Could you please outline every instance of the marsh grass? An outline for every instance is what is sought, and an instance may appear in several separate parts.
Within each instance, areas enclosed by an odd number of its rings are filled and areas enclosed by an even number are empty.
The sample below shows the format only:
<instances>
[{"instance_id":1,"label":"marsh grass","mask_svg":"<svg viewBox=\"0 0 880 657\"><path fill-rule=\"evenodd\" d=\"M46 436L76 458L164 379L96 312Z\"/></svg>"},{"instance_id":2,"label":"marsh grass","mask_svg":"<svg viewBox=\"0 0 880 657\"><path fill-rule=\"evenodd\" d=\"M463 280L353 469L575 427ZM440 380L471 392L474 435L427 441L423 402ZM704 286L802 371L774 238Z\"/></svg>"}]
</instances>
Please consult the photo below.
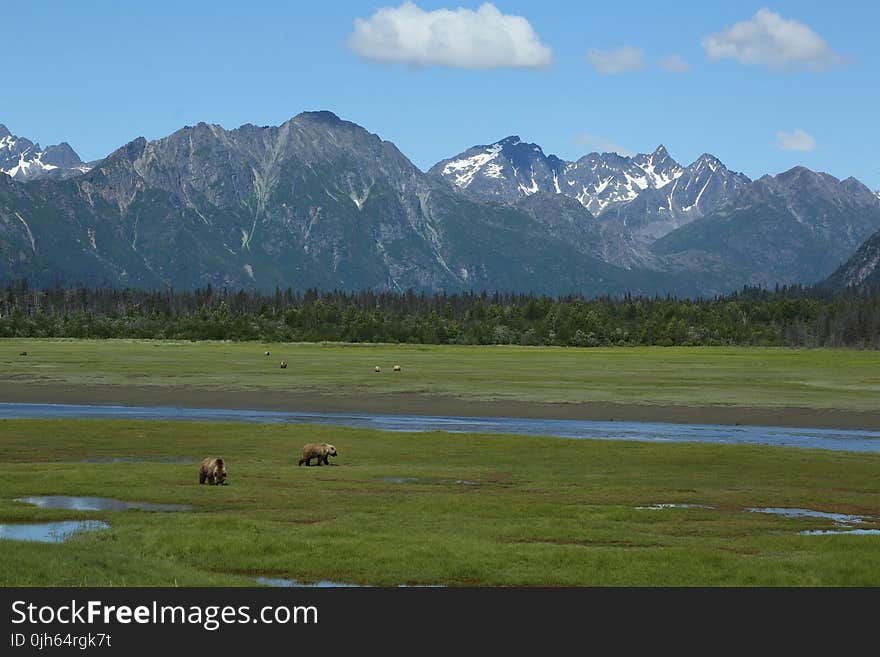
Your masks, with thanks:
<instances>
[{"instance_id":1,"label":"marsh grass","mask_svg":"<svg viewBox=\"0 0 880 657\"><path fill-rule=\"evenodd\" d=\"M309 343L283 344L130 340L0 339L0 366L7 380L32 385L192 388L207 390L272 391L345 395L408 393L476 400L579 403L584 402L734 406L761 408L796 407L876 412L880 398L880 352L831 349L689 347L587 348ZM403 372L391 373L391 365L402 364ZM281 371L279 361L286 360L291 367ZM383 366L382 374L372 372L375 365Z\"/></svg>"},{"instance_id":2,"label":"marsh grass","mask_svg":"<svg viewBox=\"0 0 880 657\"><path fill-rule=\"evenodd\" d=\"M700 444L668 444L495 435L431 433L410 434L323 426L99 420L0 420L0 523L99 518L111 524L110 530L80 534L58 545L0 540L0 585L125 586L252 586L257 576L370 585L527 586L875 586L880 584L880 536L802 536L799 530L832 528L830 521L744 512L749 507L792 507L880 517L880 455L786 448ZM192 512L84 512L38 508L11 500L28 495L70 495L194 505ZM198 464L159 462L93 463L84 459L103 457L199 458L219 454L229 463L229 486L198 486ZM340 451L332 466L297 467L300 446L311 441L331 441ZM702 504L713 508L636 509L659 503ZM880 519L874 518L860 527L879 528Z\"/></svg>"}]
</instances>

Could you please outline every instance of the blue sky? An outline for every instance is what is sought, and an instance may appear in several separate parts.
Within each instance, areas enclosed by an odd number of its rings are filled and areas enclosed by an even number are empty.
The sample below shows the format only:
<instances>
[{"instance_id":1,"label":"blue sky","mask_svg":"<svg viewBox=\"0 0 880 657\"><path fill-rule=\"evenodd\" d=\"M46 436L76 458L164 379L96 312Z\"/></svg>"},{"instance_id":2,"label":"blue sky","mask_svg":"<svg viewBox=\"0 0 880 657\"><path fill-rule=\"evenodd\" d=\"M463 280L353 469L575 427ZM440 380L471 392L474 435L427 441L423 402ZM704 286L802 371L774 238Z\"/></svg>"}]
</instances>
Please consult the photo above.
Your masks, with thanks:
<instances>
[{"instance_id":1,"label":"blue sky","mask_svg":"<svg viewBox=\"0 0 880 657\"><path fill-rule=\"evenodd\" d=\"M233 128L245 123L274 126L305 110L328 109L395 143L421 169L467 148L516 134L563 158L572 160L592 150L650 151L662 142L674 158L687 165L705 151L751 177L778 173L799 164L843 178L853 175L873 189L880 188L880 110L880 3L861 0L755 2L575 2L559 0L477 2L424 0L379 2L211 1L50 1L7 3L2 10L3 44L0 120L14 133L47 145L67 140L85 160L96 159L140 135L154 140L200 120Z\"/></svg>"}]
</instances>

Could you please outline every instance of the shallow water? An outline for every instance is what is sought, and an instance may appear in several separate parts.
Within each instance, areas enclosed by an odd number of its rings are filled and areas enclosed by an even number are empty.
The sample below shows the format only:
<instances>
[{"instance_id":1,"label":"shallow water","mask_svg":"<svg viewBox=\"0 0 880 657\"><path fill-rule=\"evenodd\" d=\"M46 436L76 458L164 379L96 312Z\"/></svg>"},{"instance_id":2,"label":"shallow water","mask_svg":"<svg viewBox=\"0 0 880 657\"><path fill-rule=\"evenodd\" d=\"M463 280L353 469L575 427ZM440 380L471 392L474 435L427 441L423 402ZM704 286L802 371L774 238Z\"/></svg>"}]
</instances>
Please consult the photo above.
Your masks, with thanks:
<instances>
[{"instance_id":1,"label":"shallow water","mask_svg":"<svg viewBox=\"0 0 880 657\"><path fill-rule=\"evenodd\" d=\"M105 522L96 520L86 520L84 521L65 521L42 523L20 523L0 524L0 539L6 539L22 541L33 541L51 543L61 543L77 533L87 531L96 531L110 528L109 524Z\"/></svg>"},{"instance_id":2,"label":"shallow water","mask_svg":"<svg viewBox=\"0 0 880 657\"><path fill-rule=\"evenodd\" d=\"M479 483L469 480L425 479L414 477L383 477L379 480L388 483L402 484L411 483L438 484L453 484L469 486L475 486Z\"/></svg>"},{"instance_id":3,"label":"shallow water","mask_svg":"<svg viewBox=\"0 0 880 657\"><path fill-rule=\"evenodd\" d=\"M260 584L272 587L315 587L319 588L330 587L357 588L365 587L369 588L369 585L349 584L327 581L321 581L314 583L303 583L296 580L279 578L257 577L255 581ZM433 585L421 586L398 585L396 588L436 588Z\"/></svg>"},{"instance_id":4,"label":"shallow water","mask_svg":"<svg viewBox=\"0 0 880 657\"><path fill-rule=\"evenodd\" d=\"M278 578L256 577L256 583L272 587L314 587L318 588L331 587L360 587L360 585L352 584L346 584L329 581L321 581L314 583L302 583L295 580Z\"/></svg>"},{"instance_id":5,"label":"shallow water","mask_svg":"<svg viewBox=\"0 0 880 657\"><path fill-rule=\"evenodd\" d=\"M442 431L456 433L500 433L547 436L574 439L610 439L655 442L701 442L727 444L745 444L871 452L880 452L880 431L748 426L633 422L615 422L499 417L456 417L366 414L288 412L250 410L55 404L0 403L0 418L114 418L129 419L274 423L309 423L405 432Z\"/></svg>"},{"instance_id":6,"label":"shallow water","mask_svg":"<svg viewBox=\"0 0 880 657\"><path fill-rule=\"evenodd\" d=\"M803 535L846 535L850 534L855 535L880 535L880 529L850 529L848 530L811 530L798 532Z\"/></svg>"},{"instance_id":7,"label":"shallow water","mask_svg":"<svg viewBox=\"0 0 880 657\"><path fill-rule=\"evenodd\" d=\"M193 506L174 504L163 504L143 502L132 502L100 497L43 496L18 498L14 501L35 505L41 508L47 508L92 511L125 511L131 509L147 511L187 511L192 510Z\"/></svg>"},{"instance_id":8,"label":"shallow water","mask_svg":"<svg viewBox=\"0 0 880 657\"><path fill-rule=\"evenodd\" d=\"M769 507L767 508L751 508L745 509L749 512L772 514L792 518L809 517L825 519L831 520L834 524L845 525L849 525L867 522L868 518L864 516L845 514L824 512L800 508Z\"/></svg>"},{"instance_id":9,"label":"shallow water","mask_svg":"<svg viewBox=\"0 0 880 657\"><path fill-rule=\"evenodd\" d=\"M697 504L662 503L656 504L634 507L639 510L659 510L671 508L677 508L692 509L696 508L703 509L714 509L715 507L709 505Z\"/></svg>"}]
</instances>

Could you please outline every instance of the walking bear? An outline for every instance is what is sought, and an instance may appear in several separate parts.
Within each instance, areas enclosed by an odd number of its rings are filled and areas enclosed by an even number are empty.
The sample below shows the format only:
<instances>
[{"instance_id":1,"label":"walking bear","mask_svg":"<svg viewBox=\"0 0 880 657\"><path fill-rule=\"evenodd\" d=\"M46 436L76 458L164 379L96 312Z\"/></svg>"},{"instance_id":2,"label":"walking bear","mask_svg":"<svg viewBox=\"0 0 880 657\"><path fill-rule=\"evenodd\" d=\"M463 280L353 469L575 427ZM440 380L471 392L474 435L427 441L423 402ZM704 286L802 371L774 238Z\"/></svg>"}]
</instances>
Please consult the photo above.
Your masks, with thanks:
<instances>
[{"instance_id":1,"label":"walking bear","mask_svg":"<svg viewBox=\"0 0 880 657\"><path fill-rule=\"evenodd\" d=\"M306 466L311 466L310 460L314 458L317 459L317 465L325 464L329 465L328 457L332 456L337 457L337 451L334 445L325 443L309 443L304 446L302 450L302 458L299 460L298 465L305 463Z\"/></svg>"}]
</instances>

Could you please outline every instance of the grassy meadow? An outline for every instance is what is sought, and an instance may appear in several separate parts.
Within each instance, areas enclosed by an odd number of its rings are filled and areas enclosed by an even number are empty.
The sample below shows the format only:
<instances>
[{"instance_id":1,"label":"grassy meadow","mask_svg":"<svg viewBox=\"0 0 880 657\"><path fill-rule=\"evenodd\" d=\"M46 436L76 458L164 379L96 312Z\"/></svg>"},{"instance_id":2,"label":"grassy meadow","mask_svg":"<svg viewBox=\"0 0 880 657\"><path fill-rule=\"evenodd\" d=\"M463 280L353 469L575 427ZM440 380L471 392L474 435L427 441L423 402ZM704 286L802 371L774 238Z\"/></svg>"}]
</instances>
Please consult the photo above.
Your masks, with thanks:
<instances>
[{"instance_id":1,"label":"grassy meadow","mask_svg":"<svg viewBox=\"0 0 880 657\"><path fill-rule=\"evenodd\" d=\"M0 585L113 586L172 585L252 585L258 576L369 585L535 586L880 586L880 535L800 535L799 531L835 528L831 520L786 517L745 511L752 507L788 507L874 516L860 528L880 529L880 455L770 447L669 444L511 436L429 433L413 434L303 425L214 424L103 420L0 420L0 520L5 523L98 518L111 524L110 530L79 534L59 545L0 540ZM53 494L194 505L191 512L83 511L43 509L13 501L16 497ZM308 441L331 441L340 451L332 466L297 467L300 446ZM224 456L229 465L229 486L198 486L198 461L208 454ZM193 462L100 462L113 457L189 459ZM638 509L655 504L694 504L713 508Z\"/></svg>"},{"instance_id":2,"label":"grassy meadow","mask_svg":"<svg viewBox=\"0 0 880 657\"><path fill-rule=\"evenodd\" d=\"M422 345L280 344L114 340L0 339L0 367L5 382L28 386L53 385L73 389L101 387L152 389L196 389L209 392L304 393L341 397L406 393L451 399L572 404L596 402L660 405L833 409L851 411L876 411L880 406L880 352L826 349L683 347L586 348ZM392 376L391 365L401 364L403 371ZM290 363L287 370L279 369L281 359ZM379 376L373 372L374 365L384 368Z\"/></svg>"},{"instance_id":3,"label":"grassy meadow","mask_svg":"<svg viewBox=\"0 0 880 657\"><path fill-rule=\"evenodd\" d=\"M747 512L752 507L785 507L870 516L859 528L880 530L880 454L749 446L650 443L474 434L396 433L323 426L105 420L0 420L0 524L93 519L109 522L110 529L77 535L58 545L0 539L0 586L250 586L258 576L369 585L534 586L880 586L880 535L801 535L800 531L834 529L832 521ZM284 405L289 398L382 401L383 412L404 412L406 399L445 400L436 412L455 414L456 403L480 399L502 414L515 414L519 403L557 404L559 408L593 403L632 404L652 408L808 409L815 413L844 411L869 415L880 408L880 353L865 351L717 348L557 348L14 339L0 341L0 401L58 401L54 396L113 391L115 402L139 404L165 399L179 405ZM82 511L37 508L13 500L36 495L98 496L123 500L193 505L188 512ZM301 445L315 441L332 442L341 454L327 467L297 467ZM198 465L208 455L222 456L229 463L229 486L198 486ZM693 507L637 508L673 504Z\"/></svg>"}]
</instances>

